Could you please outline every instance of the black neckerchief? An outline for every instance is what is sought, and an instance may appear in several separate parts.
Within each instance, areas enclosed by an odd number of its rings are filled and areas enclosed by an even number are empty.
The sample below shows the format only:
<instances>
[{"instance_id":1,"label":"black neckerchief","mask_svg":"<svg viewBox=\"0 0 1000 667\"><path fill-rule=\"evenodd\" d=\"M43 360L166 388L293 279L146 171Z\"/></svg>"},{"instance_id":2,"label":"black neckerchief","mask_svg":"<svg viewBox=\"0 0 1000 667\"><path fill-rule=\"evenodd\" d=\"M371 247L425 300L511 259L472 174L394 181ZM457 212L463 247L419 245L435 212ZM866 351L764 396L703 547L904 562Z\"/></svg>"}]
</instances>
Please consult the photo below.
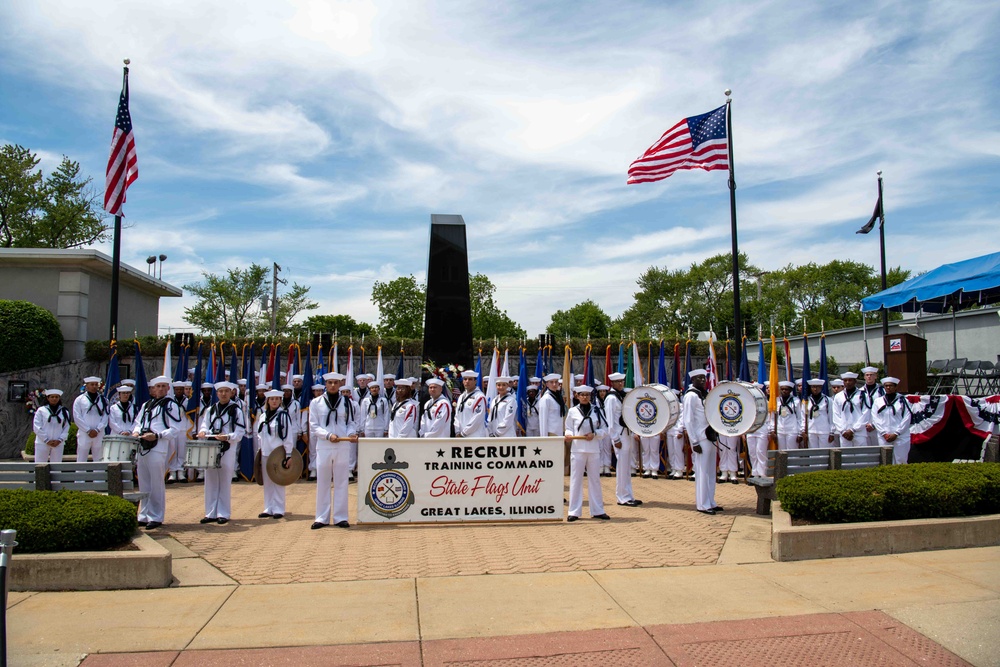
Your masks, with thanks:
<instances>
[{"instance_id":1,"label":"black neckerchief","mask_svg":"<svg viewBox=\"0 0 1000 667\"><path fill-rule=\"evenodd\" d=\"M578 408L583 418L589 424L591 433L596 433L591 414L592 414L593 406L590 404L585 404L579 403L576 407Z\"/></svg>"},{"instance_id":2,"label":"black neckerchief","mask_svg":"<svg viewBox=\"0 0 1000 667\"><path fill-rule=\"evenodd\" d=\"M409 398L405 400L399 401L391 408L390 413L390 417L392 421L394 421L398 413L403 406L409 403L413 399Z\"/></svg>"},{"instance_id":3,"label":"black neckerchief","mask_svg":"<svg viewBox=\"0 0 1000 667\"><path fill-rule=\"evenodd\" d=\"M563 397L562 390L554 391L547 388L546 390L555 400L559 407L560 416L563 417L566 415L566 408L565 403Z\"/></svg>"},{"instance_id":4,"label":"black neckerchief","mask_svg":"<svg viewBox=\"0 0 1000 667\"><path fill-rule=\"evenodd\" d=\"M435 405L439 402L445 398L443 392L439 397L430 399L425 406L425 413L429 413L433 411Z\"/></svg>"},{"instance_id":5,"label":"black neckerchief","mask_svg":"<svg viewBox=\"0 0 1000 667\"><path fill-rule=\"evenodd\" d=\"M693 384L686 390L690 392L692 391L697 394L701 401L704 402L708 392L706 390L698 388Z\"/></svg>"},{"instance_id":6,"label":"black neckerchief","mask_svg":"<svg viewBox=\"0 0 1000 667\"><path fill-rule=\"evenodd\" d=\"M377 397L369 392L369 403L370 409L373 405L375 409L375 416L378 417L378 405L382 402L382 398L381 394ZM388 401L385 402L388 403Z\"/></svg>"},{"instance_id":7,"label":"black neckerchief","mask_svg":"<svg viewBox=\"0 0 1000 667\"><path fill-rule=\"evenodd\" d=\"M211 407L209 414L209 427L215 434L222 433L224 428L228 425L234 428L239 425L239 413L237 404L231 400L228 404L217 403Z\"/></svg>"},{"instance_id":8,"label":"black neckerchief","mask_svg":"<svg viewBox=\"0 0 1000 667\"><path fill-rule=\"evenodd\" d=\"M48 403L46 406L49 410L50 415L47 421L50 422L54 417L60 426L63 424L63 415L69 422L70 416L68 410L60 404L58 404L54 407Z\"/></svg>"},{"instance_id":9,"label":"black neckerchief","mask_svg":"<svg viewBox=\"0 0 1000 667\"><path fill-rule=\"evenodd\" d=\"M845 402L849 407L852 414L854 413L855 409L853 403L853 396L858 392L857 387L855 387L850 393L845 389L844 393L845 397Z\"/></svg>"},{"instance_id":10,"label":"black neckerchief","mask_svg":"<svg viewBox=\"0 0 1000 667\"><path fill-rule=\"evenodd\" d=\"M272 430L271 423L276 419L278 420L276 425L279 439L284 440L287 434L287 427L290 422L290 418L288 412L284 408L272 409L268 408L264 415L264 419L259 425L257 430L259 434L266 427L269 435L272 435Z\"/></svg>"},{"instance_id":11,"label":"black neckerchief","mask_svg":"<svg viewBox=\"0 0 1000 667\"><path fill-rule=\"evenodd\" d=\"M174 402L164 397L163 398L151 399L144 404L141 422L141 430L145 432L150 432L152 422L155 417L154 411L159 407L162 421L165 428L171 428L167 420L169 413L168 405Z\"/></svg>"},{"instance_id":12,"label":"black neckerchief","mask_svg":"<svg viewBox=\"0 0 1000 667\"><path fill-rule=\"evenodd\" d=\"M369 391L368 391L367 387L358 387L357 392L358 390L358 398L359 402L364 399L364 398Z\"/></svg>"},{"instance_id":13,"label":"black neckerchief","mask_svg":"<svg viewBox=\"0 0 1000 667\"><path fill-rule=\"evenodd\" d=\"M335 400L330 398L330 392L324 393L324 400L329 410L326 420L326 426L329 426L331 416L334 417L334 423L336 423L336 413L343 398L338 391L335 395ZM353 415L352 405L350 401L345 401L345 425L348 424Z\"/></svg>"},{"instance_id":14,"label":"black neckerchief","mask_svg":"<svg viewBox=\"0 0 1000 667\"><path fill-rule=\"evenodd\" d=\"M897 402L905 401L898 392L891 395L891 396L887 393L884 395L885 403L877 412L880 413L887 409L890 409L895 417L896 411L896 406ZM908 407L901 403L900 410L907 409L908 411Z\"/></svg>"},{"instance_id":15,"label":"black neckerchief","mask_svg":"<svg viewBox=\"0 0 1000 667\"><path fill-rule=\"evenodd\" d=\"M122 412L123 421L130 423L134 421L137 411L135 404L131 401L126 402L118 402ZM130 410L133 411L131 415L129 414Z\"/></svg>"},{"instance_id":16,"label":"black neckerchief","mask_svg":"<svg viewBox=\"0 0 1000 667\"><path fill-rule=\"evenodd\" d=\"M602 403L599 398L596 403L592 403L594 406L594 411L598 419L598 423L607 426L608 424L605 413L604 408L603 401Z\"/></svg>"},{"instance_id":17,"label":"black neckerchief","mask_svg":"<svg viewBox=\"0 0 1000 667\"><path fill-rule=\"evenodd\" d=\"M820 406L825 396L821 394L819 397L810 394L811 404L809 410L809 414L810 418L814 418L816 414L820 411Z\"/></svg>"},{"instance_id":18,"label":"black neckerchief","mask_svg":"<svg viewBox=\"0 0 1000 667\"><path fill-rule=\"evenodd\" d=\"M282 397L282 406L287 410L294 399L294 397Z\"/></svg>"},{"instance_id":19,"label":"black neckerchief","mask_svg":"<svg viewBox=\"0 0 1000 667\"><path fill-rule=\"evenodd\" d=\"M794 394L790 394L787 400L782 396L779 395L779 399L781 402L781 406L779 406L779 412L781 407L785 407L790 408L792 414L798 414L794 404Z\"/></svg>"},{"instance_id":20,"label":"black neckerchief","mask_svg":"<svg viewBox=\"0 0 1000 667\"><path fill-rule=\"evenodd\" d=\"M464 407L467 401L474 396L477 392L482 393L476 388L472 390L464 393L460 400L458 408L458 412L461 413L464 411Z\"/></svg>"},{"instance_id":21,"label":"black neckerchief","mask_svg":"<svg viewBox=\"0 0 1000 667\"><path fill-rule=\"evenodd\" d=\"M526 397L527 412L530 417L531 413L538 414L537 405L538 394L534 397L536 398Z\"/></svg>"},{"instance_id":22,"label":"black neckerchief","mask_svg":"<svg viewBox=\"0 0 1000 667\"><path fill-rule=\"evenodd\" d=\"M498 397L494 402L492 408L491 421L496 419L497 412L501 404L506 401L510 398L510 394L508 393L502 396Z\"/></svg>"},{"instance_id":23,"label":"black neckerchief","mask_svg":"<svg viewBox=\"0 0 1000 667\"><path fill-rule=\"evenodd\" d=\"M103 417L106 412L108 407L106 399L98 393L93 393L87 392L86 395L90 402L87 410L88 414L92 409L96 408L99 416Z\"/></svg>"}]
</instances>

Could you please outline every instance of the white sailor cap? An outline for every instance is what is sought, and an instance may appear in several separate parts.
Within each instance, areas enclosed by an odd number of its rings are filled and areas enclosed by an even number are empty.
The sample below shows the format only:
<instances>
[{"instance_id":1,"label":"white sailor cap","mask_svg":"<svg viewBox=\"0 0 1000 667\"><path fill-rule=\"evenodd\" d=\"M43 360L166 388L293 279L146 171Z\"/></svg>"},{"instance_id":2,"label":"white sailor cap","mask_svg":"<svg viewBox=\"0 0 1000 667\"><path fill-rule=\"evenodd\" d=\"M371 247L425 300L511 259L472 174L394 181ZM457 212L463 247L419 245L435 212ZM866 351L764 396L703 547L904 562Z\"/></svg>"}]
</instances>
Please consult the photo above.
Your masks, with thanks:
<instances>
[{"instance_id":1,"label":"white sailor cap","mask_svg":"<svg viewBox=\"0 0 1000 667\"><path fill-rule=\"evenodd\" d=\"M782 388L794 388L794 383L786 380L779 382L779 387Z\"/></svg>"},{"instance_id":2,"label":"white sailor cap","mask_svg":"<svg viewBox=\"0 0 1000 667\"><path fill-rule=\"evenodd\" d=\"M46 396L54 395L57 396L62 396L64 392L60 389L52 388L54 389L46 389L44 392Z\"/></svg>"},{"instance_id":3,"label":"white sailor cap","mask_svg":"<svg viewBox=\"0 0 1000 667\"><path fill-rule=\"evenodd\" d=\"M591 393L593 390L593 388L587 385L583 384L573 388L573 393Z\"/></svg>"},{"instance_id":4,"label":"white sailor cap","mask_svg":"<svg viewBox=\"0 0 1000 667\"><path fill-rule=\"evenodd\" d=\"M262 390L266 392L270 386L271 385L269 385L265 383L261 383L256 385L256 390Z\"/></svg>"},{"instance_id":5,"label":"white sailor cap","mask_svg":"<svg viewBox=\"0 0 1000 667\"><path fill-rule=\"evenodd\" d=\"M117 390L118 393L129 393L133 392L133 387L126 385L123 384L118 387Z\"/></svg>"},{"instance_id":6,"label":"white sailor cap","mask_svg":"<svg viewBox=\"0 0 1000 667\"><path fill-rule=\"evenodd\" d=\"M439 378L431 378L425 381L428 386L439 386L443 387L445 383Z\"/></svg>"},{"instance_id":7,"label":"white sailor cap","mask_svg":"<svg viewBox=\"0 0 1000 667\"><path fill-rule=\"evenodd\" d=\"M845 386L843 380L839 379L835 379L830 381L831 388L832 387Z\"/></svg>"},{"instance_id":8,"label":"white sailor cap","mask_svg":"<svg viewBox=\"0 0 1000 667\"><path fill-rule=\"evenodd\" d=\"M366 377L370 380L374 380L377 378L371 373L366 373Z\"/></svg>"},{"instance_id":9,"label":"white sailor cap","mask_svg":"<svg viewBox=\"0 0 1000 667\"><path fill-rule=\"evenodd\" d=\"M549 373L542 378L544 382L557 381L562 379L558 373Z\"/></svg>"},{"instance_id":10,"label":"white sailor cap","mask_svg":"<svg viewBox=\"0 0 1000 667\"><path fill-rule=\"evenodd\" d=\"M121 384L124 385L135 386L135 380L131 379L126 379L121 381Z\"/></svg>"},{"instance_id":11,"label":"white sailor cap","mask_svg":"<svg viewBox=\"0 0 1000 667\"><path fill-rule=\"evenodd\" d=\"M217 382L214 386L216 390L225 389L236 390L238 386L233 383L226 381L222 381L221 382Z\"/></svg>"},{"instance_id":12,"label":"white sailor cap","mask_svg":"<svg viewBox=\"0 0 1000 667\"><path fill-rule=\"evenodd\" d=\"M900 381L899 378L889 376L882 378L881 383L884 385L889 383L898 385Z\"/></svg>"},{"instance_id":13,"label":"white sailor cap","mask_svg":"<svg viewBox=\"0 0 1000 667\"><path fill-rule=\"evenodd\" d=\"M472 379L478 378L479 374L473 370L466 370L461 372L461 378L474 378Z\"/></svg>"},{"instance_id":14,"label":"white sailor cap","mask_svg":"<svg viewBox=\"0 0 1000 667\"><path fill-rule=\"evenodd\" d=\"M225 370L224 373L225 377L230 377L231 373L229 370Z\"/></svg>"},{"instance_id":15,"label":"white sailor cap","mask_svg":"<svg viewBox=\"0 0 1000 667\"><path fill-rule=\"evenodd\" d=\"M174 388L183 388L184 386L183 382L181 381L172 381L171 383L171 387Z\"/></svg>"},{"instance_id":16,"label":"white sailor cap","mask_svg":"<svg viewBox=\"0 0 1000 667\"><path fill-rule=\"evenodd\" d=\"M302 380L304 379L304 375L300 374L294 374L292 377L293 381L296 380Z\"/></svg>"},{"instance_id":17,"label":"white sailor cap","mask_svg":"<svg viewBox=\"0 0 1000 667\"><path fill-rule=\"evenodd\" d=\"M861 372L866 374L869 373L877 373L879 368L871 366L867 366L863 368L862 367Z\"/></svg>"},{"instance_id":18,"label":"white sailor cap","mask_svg":"<svg viewBox=\"0 0 1000 667\"><path fill-rule=\"evenodd\" d=\"M411 387L413 382L407 378L401 378L395 382L396 386L403 387Z\"/></svg>"},{"instance_id":19,"label":"white sailor cap","mask_svg":"<svg viewBox=\"0 0 1000 667\"><path fill-rule=\"evenodd\" d=\"M201 389L212 389L214 388L214 384L209 382L203 382L201 385Z\"/></svg>"},{"instance_id":20,"label":"white sailor cap","mask_svg":"<svg viewBox=\"0 0 1000 667\"><path fill-rule=\"evenodd\" d=\"M92 383L99 383L102 381L100 377L94 376L88 376L83 379L83 383L85 384Z\"/></svg>"},{"instance_id":21,"label":"white sailor cap","mask_svg":"<svg viewBox=\"0 0 1000 667\"><path fill-rule=\"evenodd\" d=\"M581 380L585 378L584 374L576 374L573 376L575 380Z\"/></svg>"},{"instance_id":22,"label":"white sailor cap","mask_svg":"<svg viewBox=\"0 0 1000 667\"><path fill-rule=\"evenodd\" d=\"M821 387L825 385L825 381L821 379L817 378L818 379L811 379L807 382L810 387L817 386Z\"/></svg>"},{"instance_id":23,"label":"white sailor cap","mask_svg":"<svg viewBox=\"0 0 1000 667\"><path fill-rule=\"evenodd\" d=\"M771 383L770 380L766 380L763 385L763 387L770 387Z\"/></svg>"},{"instance_id":24,"label":"white sailor cap","mask_svg":"<svg viewBox=\"0 0 1000 667\"><path fill-rule=\"evenodd\" d=\"M289 384L285 384L281 385L281 390L284 390L293 391L294 389L293 385Z\"/></svg>"},{"instance_id":25,"label":"white sailor cap","mask_svg":"<svg viewBox=\"0 0 1000 667\"><path fill-rule=\"evenodd\" d=\"M237 385L242 386L246 386L247 384L247 380L245 379L240 379L237 381Z\"/></svg>"},{"instance_id":26,"label":"white sailor cap","mask_svg":"<svg viewBox=\"0 0 1000 667\"><path fill-rule=\"evenodd\" d=\"M315 384L310 388L313 390L325 390L325 389L324 385L320 384Z\"/></svg>"},{"instance_id":27,"label":"white sailor cap","mask_svg":"<svg viewBox=\"0 0 1000 667\"><path fill-rule=\"evenodd\" d=\"M368 379L368 374L366 373L360 373L355 376L356 381L357 380Z\"/></svg>"},{"instance_id":28,"label":"white sailor cap","mask_svg":"<svg viewBox=\"0 0 1000 667\"><path fill-rule=\"evenodd\" d=\"M325 381L335 380L342 381L346 379L346 376L340 373L336 372L328 372L322 376Z\"/></svg>"},{"instance_id":29,"label":"white sailor cap","mask_svg":"<svg viewBox=\"0 0 1000 667\"><path fill-rule=\"evenodd\" d=\"M411 383L414 386L419 386L421 383L420 379L411 376L411 377L407 378Z\"/></svg>"},{"instance_id":30,"label":"white sailor cap","mask_svg":"<svg viewBox=\"0 0 1000 667\"><path fill-rule=\"evenodd\" d=\"M510 376L499 376L495 378L495 382L498 383L502 383L509 384L513 378Z\"/></svg>"},{"instance_id":31,"label":"white sailor cap","mask_svg":"<svg viewBox=\"0 0 1000 667\"><path fill-rule=\"evenodd\" d=\"M539 389L539 385L536 383L530 383L527 388L527 390L531 390L533 389L537 391Z\"/></svg>"},{"instance_id":32,"label":"white sailor cap","mask_svg":"<svg viewBox=\"0 0 1000 667\"><path fill-rule=\"evenodd\" d=\"M153 378L147 383L151 386L159 384L165 384L169 385L171 382L170 378L161 375Z\"/></svg>"},{"instance_id":33,"label":"white sailor cap","mask_svg":"<svg viewBox=\"0 0 1000 667\"><path fill-rule=\"evenodd\" d=\"M611 389L608 385L601 383L603 384L598 384L596 388L598 392L599 391L607 391Z\"/></svg>"},{"instance_id":34,"label":"white sailor cap","mask_svg":"<svg viewBox=\"0 0 1000 667\"><path fill-rule=\"evenodd\" d=\"M856 379L858 378L858 374L853 372L845 372L840 375L841 379Z\"/></svg>"},{"instance_id":35,"label":"white sailor cap","mask_svg":"<svg viewBox=\"0 0 1000 667\"><path fill-rule=\"evenodd\" d=\"M703 369L695 369L689 372L689 377L694 378L694 377L705 376L707 377L708 373Z\"/></svg>"},{"instance_id":36,"label":"white sailor cap","mask_svg":"<svg viewBox=\"0 0 1000 667\"><path fill-rule=\"evenodd\" d=\"M617 381L623 381L625 378L625 374L619 372L615 372L608 375L607 379L612 382Z\"/></svg>"},{"instance_id":37,"label":"white sailor cap","mask_svg":"<svg viewBox=\"0 0 1000 667\"><path fill-rule=\"evenodd\" d=\"M532 376L528 379L530 383L537 383L541 382L541 378L536 376Z\"/></svg>"},{"instance_id":38,"label":"white sailor cap","mask_svg":"<svg viewBox=\"0 0 1000 667\"><path fill-rule=\"evenodd\" d=\"M265 398L283 398L283 392L279 390L272 390L265 391Z\"/></svg>"},{"instance_id":39,"label":"white sailor cap","mask_svg":"<svg viewBox=\"0 0 1000 667\"><path fill-rule=\"evenodd\" d=\"M279 375L283 378L287 377L287 373L284 371L280 371Z\"/></svg>"},{"instance_id":40,"label":"white sailor cap","mask_svg":"<svg viewBox=\"0 0 1000 667\"><path fill-rule=\"evenodd\" d=\"M756 388L761 389L765 388L765 384L755 382L753 384ZM770 382L766 383L766 384L770 384L768 383Z\"/></svg>"},{"instance_id":41,"label":"white sailor cap","mask_svg":"<svg viewBox=\"0 0 1000 667\"><path fill-rule=\"evenodd\" d=\"M353 388L345 384L345 385L340 387L339 391L342 393L346 392L349 395L351 395L353 391Z\"/></svg>"},{"instance_id":42,"label":"white sailor cap","mask_svg":"<svg viewBox=\"0 0 1000 667\"><path fill-rule=\"evenodd\" d=\"M802 378L798 378L794 381L794 385L797 386L801 386L802 382Z\"/></svg>"},{"instance_id":43,"label":"white sailor cap","mask_svg":"<svg viewBox=\"0 0 1000 667\"><path fill-rule=\"evenodd\" d=\"M183 382L175 383L176 386L180 386L186 388L192 387L192 382L190 381L181 381Z\"/></svg>"},{"instance_id":44,"label":"white sailor cap","mask_svg":"<svg viewBox=\"0 0 1000 667\"><path fill-rule=\"evenodd\" d=\"M396 378L395 374L384 374L383 376L383 380L395 380Z\"/></svg>"}]
</instances>

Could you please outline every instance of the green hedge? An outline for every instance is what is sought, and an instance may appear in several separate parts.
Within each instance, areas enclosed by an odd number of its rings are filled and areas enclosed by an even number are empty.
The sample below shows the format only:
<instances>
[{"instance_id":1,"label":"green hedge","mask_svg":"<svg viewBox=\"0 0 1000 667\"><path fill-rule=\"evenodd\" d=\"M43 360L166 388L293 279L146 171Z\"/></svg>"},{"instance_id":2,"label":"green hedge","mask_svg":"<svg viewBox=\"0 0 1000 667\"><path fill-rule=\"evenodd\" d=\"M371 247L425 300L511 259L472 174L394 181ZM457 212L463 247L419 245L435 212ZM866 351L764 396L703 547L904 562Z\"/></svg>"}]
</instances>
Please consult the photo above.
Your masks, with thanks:
<instances>
[{"instance_id":1,"label":"green hedge","mask_svg":"<svg viewBox=\"0 0 1000 667\"><path fill-rule=\"evenodd\" d=\"M62 359L64 341L58 321L51 312L28 301L0 300L0 373L20 370L57 363Z\"/></svg>"},{"instance_id":2,"label":"green hedge","mask_svg":"<svg viewBox=\"0 0 1000 667\"><path fill-rule=\"evenodd\" d=\"M77 447L77 436L78 428L75 423L71 423L68 434L63 453L65 455L75 455ZM25 452L29 455L33 455L35 450L35 442L36 436L33 430L28 436L25 448Z\"/></svg>"},{"instance_id":3,"label":"green hedge","mask_svg":"<svg viewBox=\"0 0 1000 667\"><path fill-rule=\"evenodd\" d=\"M953 463L921 463L915 464L884 466L856 470L822 471L796 475L779 480L776 491L782 508L796 518L828 523L844 523L868 521L967 516L1000 513L1000 463L957 464Z\"/></svg>"},{"instance_id":4,"label":"green hedge","mask_svg":"<svg viewBox=\"0 0 1000 667\"><path fill-rule=\"evenodd\" d=\"M122 498L78 491L58 491L0 490L0 528L17 530L17 552L52 552L102 550L121 545L129 541L138 527L134 505Z\"/></svg>"}]
</instances>

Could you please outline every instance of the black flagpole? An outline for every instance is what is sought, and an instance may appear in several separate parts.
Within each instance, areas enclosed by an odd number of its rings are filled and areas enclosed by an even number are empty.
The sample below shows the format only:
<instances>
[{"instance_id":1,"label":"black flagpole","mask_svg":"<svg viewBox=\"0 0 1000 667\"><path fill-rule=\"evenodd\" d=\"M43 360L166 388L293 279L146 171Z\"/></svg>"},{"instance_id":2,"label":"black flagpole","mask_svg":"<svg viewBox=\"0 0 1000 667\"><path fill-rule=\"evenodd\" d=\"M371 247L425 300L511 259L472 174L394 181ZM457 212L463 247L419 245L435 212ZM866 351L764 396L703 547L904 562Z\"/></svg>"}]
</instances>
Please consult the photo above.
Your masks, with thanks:
<instances>
[{"instance_id":1,"label":"black flagpole","mask_svg":"<svg viewBox=\"0 0 1000 667\"><path fill-rule=\"evenodd\" d=\"M732 261L734 325L736 331L741 331L740 287L739 278L739 257L737 233L736 198L736 185L734 171L733 148L733 138L731 116L731 89L725 89L727 112L727 138L729 157L729 182L731 213Z\"/></svg>"},{"instance_id":2,"label":"black flagpole","mask_svg":"<svg viewBox=\"0 0 1000 667\"><path fill-rule=\"evenodd\" d=\"M885 245L884 222L885 222L883 200L883 191L882 170L877 171L878 179L878 206L880 241L881 279L881 290L885 291L887 287L886 260ZM887 308L881 308L882 324L882 332L883 338L888 335L888 313Z\"/></svg>"},{"instance_id":3,"label":"black flagpole","mask_svg":"<svg viewBox=\"0 0 1000 667\"><path fill-rule=\"evenodd\" d=\"M116 334L118 315L119 287L121 232L121 216L116 214L114 227L110 307L110 316L109 339L114 339ZM129 59L124 59L123 77L123 91L127 86Z\"/></svg>"}]
</instances>

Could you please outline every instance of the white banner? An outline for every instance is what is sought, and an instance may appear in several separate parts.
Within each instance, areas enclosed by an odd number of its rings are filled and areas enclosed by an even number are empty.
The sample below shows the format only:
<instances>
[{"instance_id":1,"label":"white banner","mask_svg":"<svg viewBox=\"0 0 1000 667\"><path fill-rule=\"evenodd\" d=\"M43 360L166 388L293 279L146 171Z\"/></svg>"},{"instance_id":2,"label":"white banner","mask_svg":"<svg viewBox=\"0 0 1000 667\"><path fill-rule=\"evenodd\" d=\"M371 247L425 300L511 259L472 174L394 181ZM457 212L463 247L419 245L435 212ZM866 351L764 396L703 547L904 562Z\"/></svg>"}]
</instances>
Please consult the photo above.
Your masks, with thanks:
<instances>
[{"instance_id":1,"label":"white banner","mask_svg":"<svg viewBox=\"0 0 1000 667\"><path fill-rule=\"evenodd\" d=\"M564 489L563 461L564 447L562 437L540 438L360 439L358 454L358 523L464 522L479 521L562 520Z\"/></svg>"}]
</instances>

